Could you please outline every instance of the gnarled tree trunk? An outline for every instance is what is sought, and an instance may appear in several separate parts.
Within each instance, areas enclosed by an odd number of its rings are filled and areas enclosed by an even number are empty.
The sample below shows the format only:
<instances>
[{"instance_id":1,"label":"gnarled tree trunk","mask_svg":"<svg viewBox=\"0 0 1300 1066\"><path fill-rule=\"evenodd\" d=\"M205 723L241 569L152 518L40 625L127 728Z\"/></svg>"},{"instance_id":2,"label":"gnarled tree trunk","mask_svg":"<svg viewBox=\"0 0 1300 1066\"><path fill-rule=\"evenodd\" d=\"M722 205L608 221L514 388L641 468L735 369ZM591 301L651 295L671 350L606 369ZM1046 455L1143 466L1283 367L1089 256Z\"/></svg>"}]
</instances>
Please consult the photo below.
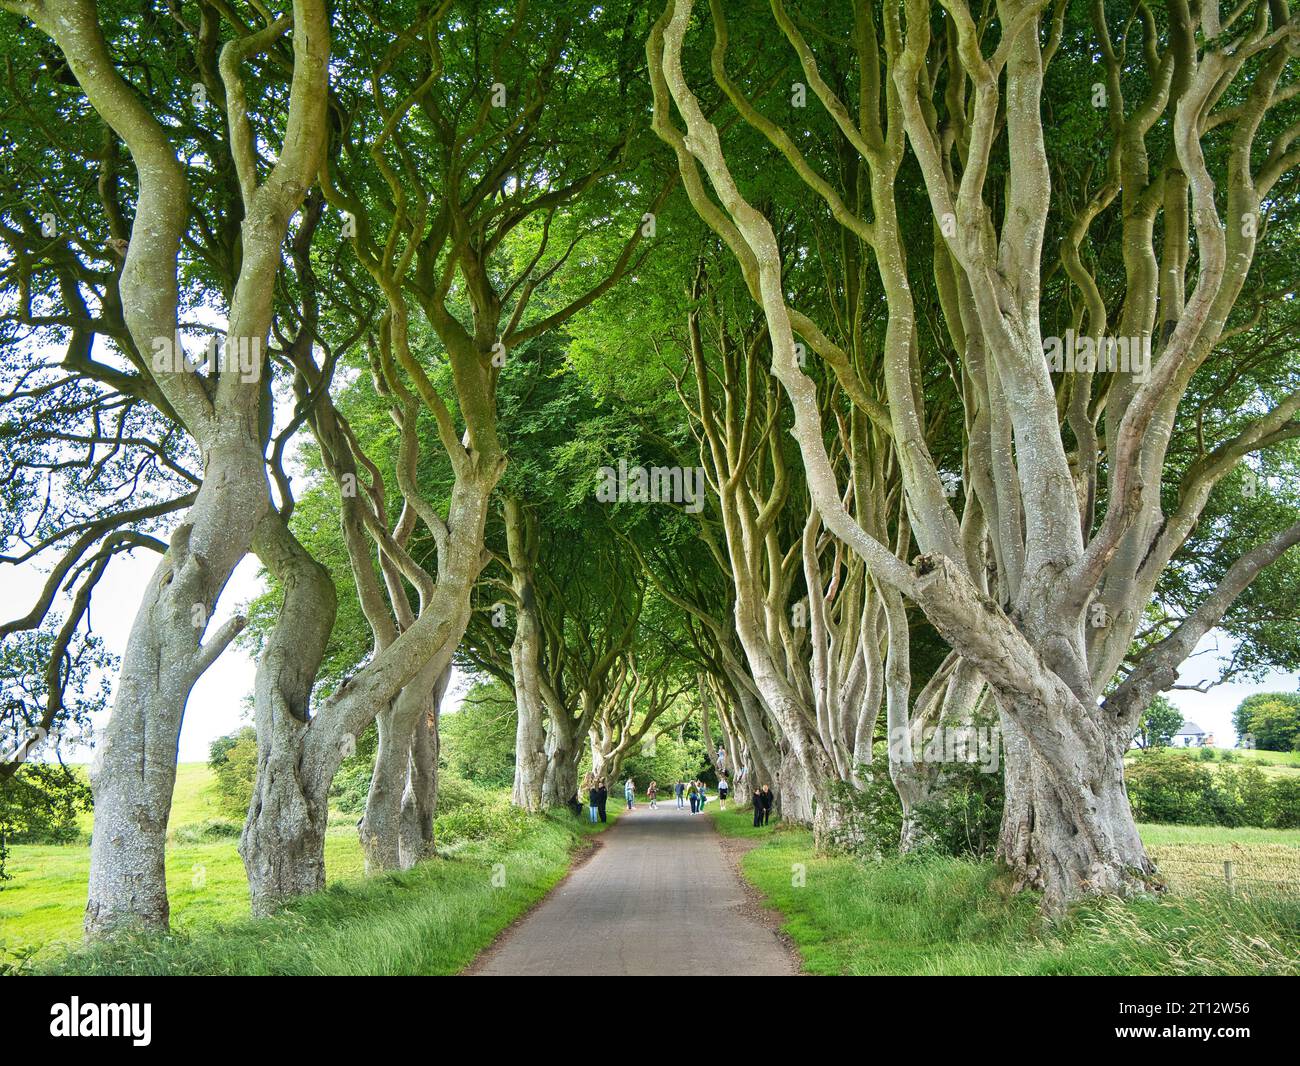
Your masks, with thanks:
<instances>
[{"instance_id":1,"label":"gnarled tree trunk","mask_svg":"<svg viewBox=\"0 0 1300 1066\"><path fill-rule=\"evenodd\" d=\"M436 722L439 687L444 691L452 648L448 648L422 668L390 704L377 714L379 740L366 807L359 829L367 873L403 869L401 842L405 800L412 785L412 755L417 736L422 736L425 748L436 747L436 737L430 745L427 726L431 718ZM436 762L431 768L424 766L425 777L421 782L425 801L436 791Z\"/></svg>"},{"instance_id":2,"label":"gnarled tree trunk","mask_svg":"<svg viewBox=\"0 0 1300 1066\"><path fill-rule=\"evenodd\" d=\"M169 916L165 874L166 835L176 773L176 753L186 704L195 682L239 629L243 620L237 619L200 646L208 615L252 537L252 525L268 500L261 449L246 439L208 452L208 477L148 585L124 654L114 706L90 771L95 813L84 929L88 936L99 936L126 925L166 930Z\"/></svg>"}]
</instances>

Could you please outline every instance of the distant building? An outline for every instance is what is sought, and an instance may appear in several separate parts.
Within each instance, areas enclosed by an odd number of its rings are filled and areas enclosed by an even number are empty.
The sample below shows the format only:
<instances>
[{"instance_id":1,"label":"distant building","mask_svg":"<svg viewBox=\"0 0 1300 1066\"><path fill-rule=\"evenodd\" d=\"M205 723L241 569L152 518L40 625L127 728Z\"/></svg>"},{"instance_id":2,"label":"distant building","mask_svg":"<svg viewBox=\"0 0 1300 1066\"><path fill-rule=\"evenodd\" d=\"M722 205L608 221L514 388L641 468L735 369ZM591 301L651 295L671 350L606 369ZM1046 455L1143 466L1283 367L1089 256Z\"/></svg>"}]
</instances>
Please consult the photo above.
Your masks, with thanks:
<instances>
[{"instance_id":1,"label":"distant building","mask_svg":"<svg viewBox=\"0 0 1300 1066\"><path fill-rule=\"evenodd\" d=\"M1213 735L1206 732L1194 722L1187 720L1171 738L1171 745L1175 747L1204 747L1213 743Z\"/></svg>"}]
</instances>

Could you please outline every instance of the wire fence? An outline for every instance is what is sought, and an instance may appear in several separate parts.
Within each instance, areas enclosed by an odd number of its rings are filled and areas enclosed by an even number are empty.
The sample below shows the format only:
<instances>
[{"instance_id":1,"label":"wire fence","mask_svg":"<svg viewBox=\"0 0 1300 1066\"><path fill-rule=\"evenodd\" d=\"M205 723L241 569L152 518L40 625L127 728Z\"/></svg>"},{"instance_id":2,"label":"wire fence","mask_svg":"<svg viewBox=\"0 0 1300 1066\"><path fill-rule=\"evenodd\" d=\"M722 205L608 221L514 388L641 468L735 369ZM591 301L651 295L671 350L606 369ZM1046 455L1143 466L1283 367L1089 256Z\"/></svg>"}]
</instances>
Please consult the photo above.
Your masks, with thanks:
<instances>
[{"instance_id":1,"label":"wire fence","mask_svg":"<svg viewBox=\"0 0 1300 1066\"><path fill-rule=\"evenodd\" d=\"M1228 895L1246 898L1273 897L1300 898L1300 862L1260 862L1245 858L1217 859L1197 858L1160 853L1158 849L1151 854L1171 891L1176 893L1221 891Z\"/></svg>"}]
</instances>

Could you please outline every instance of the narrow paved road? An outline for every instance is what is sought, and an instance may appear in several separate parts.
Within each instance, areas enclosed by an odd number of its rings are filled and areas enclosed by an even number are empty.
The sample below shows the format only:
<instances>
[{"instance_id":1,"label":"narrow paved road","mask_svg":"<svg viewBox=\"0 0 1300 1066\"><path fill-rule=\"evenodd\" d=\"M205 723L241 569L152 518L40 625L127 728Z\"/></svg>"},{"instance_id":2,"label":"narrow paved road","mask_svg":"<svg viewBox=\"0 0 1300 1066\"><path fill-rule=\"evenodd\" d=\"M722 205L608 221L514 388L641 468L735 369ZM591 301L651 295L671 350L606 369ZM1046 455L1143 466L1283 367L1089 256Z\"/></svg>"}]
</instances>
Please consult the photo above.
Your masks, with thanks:
<instances>
[{"instance_id":1,"label":"narrow paved road","mask_svg":"<svg viewBox=\"0 0 1300 1066\"><path fill-rule=\"evenodd\" d=\"M476 975L790 975L796 972L788 952L770 927L748 913L745 891L725 855L710 817L677 810L672 800L655 811L641 804L604 835L598 852L554 890L548 898L483 956L470 972Z\"/></svg>"}]
</instances>

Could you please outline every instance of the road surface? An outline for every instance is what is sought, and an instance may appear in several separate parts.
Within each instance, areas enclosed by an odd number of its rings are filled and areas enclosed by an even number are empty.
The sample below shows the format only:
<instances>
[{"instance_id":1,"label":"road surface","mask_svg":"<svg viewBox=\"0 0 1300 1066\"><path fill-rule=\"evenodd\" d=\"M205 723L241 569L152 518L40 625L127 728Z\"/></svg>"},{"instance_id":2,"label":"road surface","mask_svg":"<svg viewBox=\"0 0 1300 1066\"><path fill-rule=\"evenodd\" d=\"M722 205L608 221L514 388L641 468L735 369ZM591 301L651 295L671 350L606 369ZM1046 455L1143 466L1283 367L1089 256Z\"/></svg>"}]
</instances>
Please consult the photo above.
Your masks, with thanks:
<instances>
[{"instance_id":1,"label":"road surface","mask_svg":"<svg viewBox=\"0 0 1300 1066\"><path fill-rule=\"evenodd\" d=\"M606 833L595 856L578 868L523 920L507 932L468 972L475 975L790 975L796 972L791 956L771 926L754 916L743 886L724 852L710 817L677 810L672 799L655 811L641 803Z\"/></svg>"}]
</instances>

